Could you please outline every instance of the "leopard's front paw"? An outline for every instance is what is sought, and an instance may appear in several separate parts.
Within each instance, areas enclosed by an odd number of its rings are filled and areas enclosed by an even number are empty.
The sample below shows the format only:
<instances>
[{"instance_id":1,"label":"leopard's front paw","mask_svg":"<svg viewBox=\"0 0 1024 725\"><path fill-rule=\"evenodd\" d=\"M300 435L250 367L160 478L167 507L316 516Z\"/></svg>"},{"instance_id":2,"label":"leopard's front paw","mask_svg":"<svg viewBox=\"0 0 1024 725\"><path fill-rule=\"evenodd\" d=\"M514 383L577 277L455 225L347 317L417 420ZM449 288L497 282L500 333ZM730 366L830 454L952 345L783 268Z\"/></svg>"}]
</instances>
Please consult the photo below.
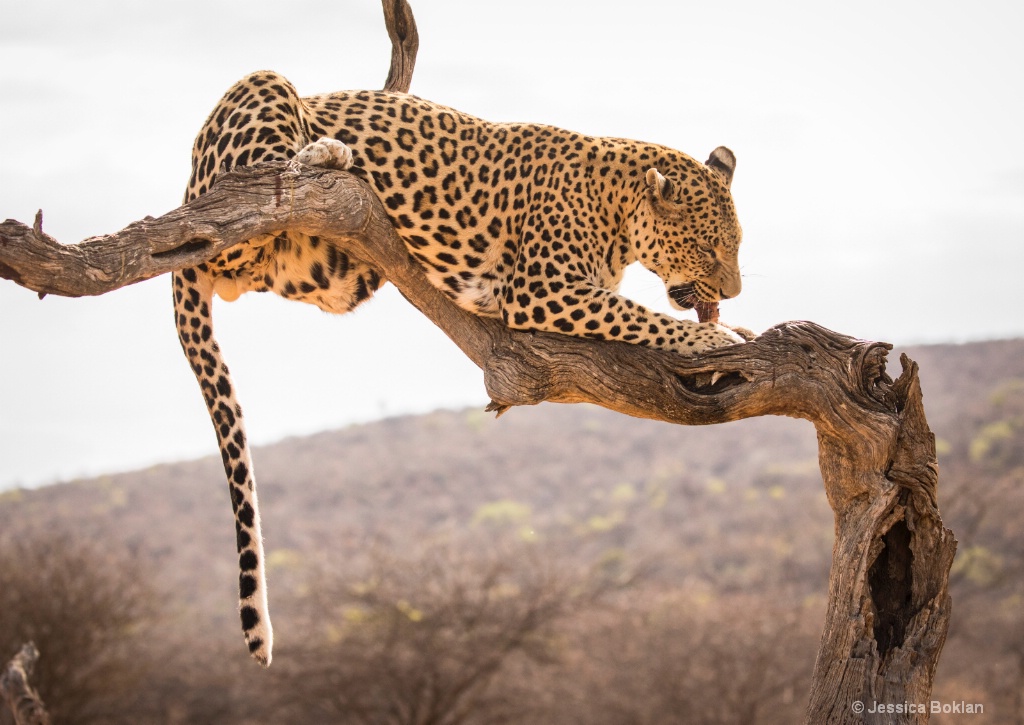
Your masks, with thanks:
<instances>
[{"instance_id":1,"label":"leopard's front paw","mask_svg":"<svg viewBox=\"0 0 1024 725\"><path fill-rule=\"evenodd\" d=\"M307 145L295 156L295 161L302 164L342 170L348 170L353 164L353 154L351 148L341 142L331 138L325 137Z\"/></svg>"},{"instance_id":2,"label":"leopard's front paw","mask_svg":"<svg viewBox=\"0 0 1024 725\"><path fill-rule=\"evenodd\" d=\"M746 342L743 336L726 326L712 322L706 322L697 324L693 340L694 344L689 347L688 354L694 354L713 349L739 344Z\"/></svg>"},{"instance_id":3,"label":"leopard's front paw","mask_svg":"<svg viewBox=\"0 0 1024 725\"><path fill-rule=\"evenodd\" d=\"M758 335L748 328L738 326L726 325L721 325L742 337L744 341L748 342L752 341L758 337Z\"/></svg>"}]
</instances>

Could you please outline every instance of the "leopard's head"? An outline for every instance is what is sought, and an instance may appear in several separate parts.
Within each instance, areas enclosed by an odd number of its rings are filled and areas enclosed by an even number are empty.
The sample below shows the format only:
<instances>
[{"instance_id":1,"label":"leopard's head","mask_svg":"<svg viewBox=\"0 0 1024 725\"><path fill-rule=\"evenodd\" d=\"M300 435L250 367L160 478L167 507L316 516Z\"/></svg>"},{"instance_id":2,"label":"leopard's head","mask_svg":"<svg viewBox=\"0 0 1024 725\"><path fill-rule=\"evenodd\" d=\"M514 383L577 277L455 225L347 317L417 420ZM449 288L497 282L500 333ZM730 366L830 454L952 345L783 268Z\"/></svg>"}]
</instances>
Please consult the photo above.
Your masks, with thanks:
<instances>
[{"instance_id":1,"label":"leopard's head","mask_svg":"<svg viewBox=\"0 0 1024 725\"><path fill-rule=\"evenodd\" d=\"M725 147L717 147L704 165L698 163L666 165L665 175L655 167L647 169L645 178L646 192L638 207L632 226L632 241L636 258L664 281L672 305L679 309L690 309L699 301L712 302L737 296L742 286L738 260L742 232L729 190L736 162L733 153Z\"/></svg>"}]
</instances>

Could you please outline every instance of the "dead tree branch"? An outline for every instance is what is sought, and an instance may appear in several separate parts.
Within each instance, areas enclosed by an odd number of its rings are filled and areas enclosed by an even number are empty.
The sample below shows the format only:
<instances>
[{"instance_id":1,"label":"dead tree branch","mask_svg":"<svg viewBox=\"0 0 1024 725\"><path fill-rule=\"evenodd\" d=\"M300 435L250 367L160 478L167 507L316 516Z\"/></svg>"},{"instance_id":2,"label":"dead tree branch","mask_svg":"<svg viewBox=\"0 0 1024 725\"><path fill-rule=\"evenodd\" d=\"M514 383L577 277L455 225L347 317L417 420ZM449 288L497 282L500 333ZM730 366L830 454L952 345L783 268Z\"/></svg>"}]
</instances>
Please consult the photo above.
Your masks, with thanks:
<instances>
[{"instance_id":1,"label":"dead tree branch","mask_svg":"<svg viewBox=\"0 0 1024 725\"><path fill-rule=\"evenodd\" d=\"M39 654L33 643L27 643L12 659L0 676L0 698L6 700L13 714L16 725L50 725L50 719L38 694L29 683Z\"/></svg>"},{"instance_id":2,"label":"dead tree branch","mask_svg":"<svg viewBox=\"0 0 1024 725\"><path fill-rule=\"evenodd\" d=\"M851 711L852 702L926 702L949 623L948 572L957 543L938 515L934 440L925 419L916 364L903 357L903 373L894 383L884 370L888 345L849 338L808 322L787 323L772 328L752 342L689 358L630 345L511 330L498 321L463 312L430 284L407 253L371 188L348 173L280 163L237 169L222 177L209 193L157 219L147 218L111 235L64 247L41 231L41 216L33 227L9 220L0 226L0 275L42 294L93 295L208 259L226 248L260 234L289 230L350 241L351 254L383 270L409 301L449 335L484 372L493 411L543 402L590 402L630 415L688 425L705 425L764 415L783 415L811 420L818 430L820 467L836 524L829 606L810 697L808 723L835 723L872 721ZM925 715L904 715L878 722L927 722Z\"/></svg>"}]
</instances>

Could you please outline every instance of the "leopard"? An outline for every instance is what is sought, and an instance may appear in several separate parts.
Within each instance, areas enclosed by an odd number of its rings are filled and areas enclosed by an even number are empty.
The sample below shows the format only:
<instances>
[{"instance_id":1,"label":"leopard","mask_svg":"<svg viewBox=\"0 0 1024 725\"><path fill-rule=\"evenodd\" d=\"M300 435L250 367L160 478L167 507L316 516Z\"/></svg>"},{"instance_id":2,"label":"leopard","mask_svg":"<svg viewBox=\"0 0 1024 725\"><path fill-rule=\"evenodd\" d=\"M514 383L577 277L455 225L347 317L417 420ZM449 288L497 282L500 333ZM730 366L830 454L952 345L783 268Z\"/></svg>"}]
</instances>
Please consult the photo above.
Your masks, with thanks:
<instances>
[{"instance_id":1,"label":"leopard","mask_svg":"<svg viewBox=\"0 0 1024 725\"><path fill-rule=\"evenodd\" d=\"M619 294L625 268L636 261L660 278L672 306L681 310L736 297L742 286L738 255L742 232L730 191L737 160L729 148L716 147L704 163L663 145L610 137L590 136L539 123L493 123L407 93L382 91L348 91L301 97L287 79L272 70L252 73L230 88L210 114L194 141L186 203L208 192L219 177L237 167L278 161L336 168L361 178L377 196L409 254L432 284L459 307L479 316L498 318L510 328L637 345L691 356L744 342L749 336L721 324L688 320L652 310ZM255 475L241 407L212 325L213 300L234 301L247 292L269 292L337 314L349 313L372 297L387 282L385 271L357 255L344 240L287 231L255 237L172 275L175 318L180 343L198 381L215 431L232 499L239 564L239 614L249 653L263 665L270 665L273 645Z\"/></svg>"}]
</instances>

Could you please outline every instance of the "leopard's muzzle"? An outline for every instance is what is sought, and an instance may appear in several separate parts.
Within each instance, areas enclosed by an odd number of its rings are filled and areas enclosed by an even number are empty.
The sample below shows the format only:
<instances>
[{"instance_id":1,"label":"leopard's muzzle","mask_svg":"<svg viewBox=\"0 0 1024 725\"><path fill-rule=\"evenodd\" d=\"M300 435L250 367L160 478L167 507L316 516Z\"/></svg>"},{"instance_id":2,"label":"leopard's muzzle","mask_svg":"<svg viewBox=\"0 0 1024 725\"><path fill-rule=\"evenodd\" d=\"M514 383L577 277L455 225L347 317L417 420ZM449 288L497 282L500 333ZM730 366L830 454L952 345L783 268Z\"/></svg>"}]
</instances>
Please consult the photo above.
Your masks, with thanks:
<instances>
[{"instance_id":1,"label":"leopard's muzzle","mask_svg":"<svg viewBox=\"0 0 1024 725\"><path fill-rule=\"evenodd\" d=\"M686 284L674 286L668 289L668 294L671 300L682 309L691 309L696 305L699 300L697 296L694 283L686 283Z\"/></svg>"}]
</instances>

